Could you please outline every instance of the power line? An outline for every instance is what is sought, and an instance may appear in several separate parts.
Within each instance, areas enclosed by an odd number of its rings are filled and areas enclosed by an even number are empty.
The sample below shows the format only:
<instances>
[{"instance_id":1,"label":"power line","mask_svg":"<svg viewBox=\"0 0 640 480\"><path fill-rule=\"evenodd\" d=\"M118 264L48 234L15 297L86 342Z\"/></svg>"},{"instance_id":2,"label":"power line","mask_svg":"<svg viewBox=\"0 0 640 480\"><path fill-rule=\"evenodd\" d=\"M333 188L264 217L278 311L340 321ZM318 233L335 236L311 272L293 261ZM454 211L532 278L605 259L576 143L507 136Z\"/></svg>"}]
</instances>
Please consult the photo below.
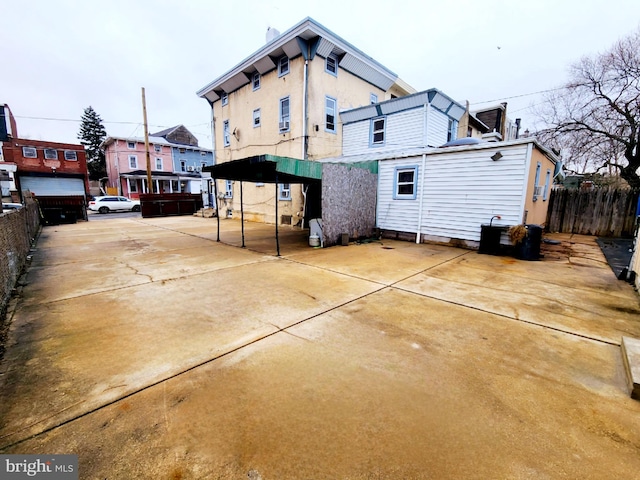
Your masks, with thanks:
<instances>
[{"instance_id":1,"label":"power line","mask_svg":"<svg viewBox=\"0 0 640 480\"><path fill-rule=\"evenodd\" d=\"M504 97L485 101L475 102L470 103L473 105L496 102L503 100L507 100L511 99L518 98L535 95L561 90L562 90L566 87L558 87L550 89L534 92L516 95L508 97Z\"/></svg>"},{"instance_id":2,"label":"power line","mask_svg":"<svg viewBox=\"0 0 640 480\"><path fill-rule=\"evenodd\" d=\"M14 118L37 120L53 121L68 122L73 122L80 123L83 121L80 119L71 119L59 118L43 117L39 117L23 116L15 115ZM102 123L107 124L137 125L140 125L140 122L115 121L111 121L103 120ZM148 126L159 128L169 128L172 126L164 125L152 125L152 124ZM206 122L202 124L207 124ZM202 125L201 123L197 125Z\"/></svg>"}]
</instances>

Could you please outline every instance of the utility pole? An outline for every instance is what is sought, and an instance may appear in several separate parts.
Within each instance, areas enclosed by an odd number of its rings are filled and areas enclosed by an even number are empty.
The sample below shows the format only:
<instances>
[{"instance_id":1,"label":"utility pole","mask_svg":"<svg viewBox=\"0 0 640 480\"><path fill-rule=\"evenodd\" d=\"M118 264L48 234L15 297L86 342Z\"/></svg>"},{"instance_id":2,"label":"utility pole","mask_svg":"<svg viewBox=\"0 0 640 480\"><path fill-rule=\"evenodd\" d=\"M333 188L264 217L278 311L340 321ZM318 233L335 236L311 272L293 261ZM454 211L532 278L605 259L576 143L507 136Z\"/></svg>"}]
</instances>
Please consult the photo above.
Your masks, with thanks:
<instances>
[{"instance_id":1,"label":"utility pole","mask_svg":"<svg viewBox=\"0 0 640 480\"><path fill-rule=\"evenodd\" d=\"M146 105L145 90L142 86L142 97L143 117L144 127L145 143L146 159L147 181L147 193L153 193L153 189L151 171L148 130Z\"/></svg>"}]
</instances>

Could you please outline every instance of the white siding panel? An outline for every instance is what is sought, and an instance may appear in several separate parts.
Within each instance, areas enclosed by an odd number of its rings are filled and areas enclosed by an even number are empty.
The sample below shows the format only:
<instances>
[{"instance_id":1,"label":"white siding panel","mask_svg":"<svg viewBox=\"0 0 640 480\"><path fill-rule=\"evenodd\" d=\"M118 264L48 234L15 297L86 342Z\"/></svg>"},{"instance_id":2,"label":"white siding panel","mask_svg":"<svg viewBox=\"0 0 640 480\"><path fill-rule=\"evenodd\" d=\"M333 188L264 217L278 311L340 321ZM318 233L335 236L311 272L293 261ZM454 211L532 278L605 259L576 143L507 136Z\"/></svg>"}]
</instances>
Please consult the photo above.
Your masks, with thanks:
<instances>
[{"instance_id":1,"label":"white siding panel","mask_svg":"<svg viewBox=\"0 0 640 480\"><path fill-rule=\"evenodd\" d=\"M404 232L417 232L418 217L419 211L419 204L421 192L420 186L421 168L422 157L413 157L401 159L380 161L379 166L378 189L377 226L382 229L399 231ZM415 200L394 200L393 195L395 167L418 166L417 178L418 184L418 194Z\"/></svg>"},{"instance_id":2,"label":"white siding panel","mask_svg":"<svg viewBox=\"0 0 640 480\"><path fill-rule=\"evenodd\" d=\"M447 142L448 122L448 116L442 112L434 108L430 108L428 119L427 134L427 142L428 146L438 147Z\"/></svg>"},{"instance_id":3,"label":"white siding panel","mask_svg":"<svg viewBox=\"0 0 640 480\"><path fill-rule=\"evenodd\" d=\"M496 162L490 160L495 150L480 150L427 156L426 179L422 230L425 234L466 240L479 241L481 225L489 222L492 216L499 214L502 218L495 224L513 225L521 223L521 205L522 193L525 186L526 146L517 146L510 148L500 148L503 158Z\"/></svg>"},{"instance_id":4,"label":"white siding panel","mask_svg":"<svg viewBox=\"0 0 640 480\"><path fill-rule=\"evenodd\" d=\"M348 124L343 126L343 154L344 156L361 154L369 151L369 143L370 121L368 120Z\"/></svg>"},{"instance_id":5,"label":"white siding panel","mask_svg":"<svg viewBox=\"0 0 640 480\"><path fill-rule=\"evenodd\" d=\"M413 233L417 231L420 197L423 196L422 234L473 241L479 241L481 225L489 222L494 215L501 215L501 219L493 224L514 225L522 222L522 195L526 179L526 145L499 148L503 156L497 163L490 159L497 149L486 149L427 155L424 186L422 182L422 156L379 161L377 226L382 229ZM393 192L395 167L418 165L418 194L416 200L393 200Z\"/></svg>"}]
</instances>

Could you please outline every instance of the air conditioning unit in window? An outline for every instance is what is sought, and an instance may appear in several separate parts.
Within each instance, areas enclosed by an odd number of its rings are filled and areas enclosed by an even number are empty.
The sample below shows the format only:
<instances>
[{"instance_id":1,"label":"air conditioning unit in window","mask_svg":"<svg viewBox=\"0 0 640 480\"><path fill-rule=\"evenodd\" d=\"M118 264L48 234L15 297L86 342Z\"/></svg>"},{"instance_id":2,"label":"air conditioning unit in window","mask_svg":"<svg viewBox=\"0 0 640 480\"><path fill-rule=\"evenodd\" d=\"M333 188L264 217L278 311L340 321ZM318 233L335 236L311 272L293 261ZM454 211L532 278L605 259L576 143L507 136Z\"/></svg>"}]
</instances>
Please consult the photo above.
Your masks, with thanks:
<instances>
[{"instance_id":1,"label":"air conditioning unit in window","mask_svg":"<svg viewBox=\"0 0 640 480\"><path fill-rule=\"evenodd\" d=\"M194 167L192 166L188 166L187 169L188 172L192 172L194 171Z\"/></svg>"},{"instance_id":2,"label":"air conditioning unit in window","mask_svg":"<svg viewBox=\"0 0 640 480\"><path fill-rule=\"evenodd\" d=\"M288 130L290 125L289 122L290 121L284 121L279 123L279 129L280 131L284 131Z\"/></svg>"}]
</instances>

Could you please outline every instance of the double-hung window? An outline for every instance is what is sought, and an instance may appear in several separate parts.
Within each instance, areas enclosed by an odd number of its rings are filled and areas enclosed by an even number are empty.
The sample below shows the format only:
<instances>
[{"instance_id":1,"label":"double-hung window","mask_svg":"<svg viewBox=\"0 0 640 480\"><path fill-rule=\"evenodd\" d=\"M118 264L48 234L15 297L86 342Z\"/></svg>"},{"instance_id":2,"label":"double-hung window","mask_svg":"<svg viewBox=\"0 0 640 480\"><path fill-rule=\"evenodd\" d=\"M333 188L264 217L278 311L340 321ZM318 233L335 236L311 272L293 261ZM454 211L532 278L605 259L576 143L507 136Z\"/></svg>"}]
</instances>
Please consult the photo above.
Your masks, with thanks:
<instances>
[{"instance_id":1,"label":"double-hung window","mask_svg":"<svg viewBox=\"0 0 640 480\"><path fill-rule=\"evenodd\" d=\"M454 120L450 118L448 120L447 141L451 141L456 139L457 137L457 121Z\"/></svg>"},{"instance_id":2,"label":"double-hung window","mask_svg":"<svg viewBox=\"0 0 640 480\"><path fill-rule=\"evenodd\" d=\"M182 172L186 172L187 170L186 162L185 160L181 160L180 163L180 171Z\"/></svg>"},{"instance_id":3,"label":"double-hung window","mask_svg":"<svg viewBox=\"0 0 640 480\"><path fill-rule=\"evenodd\" d=\"M379 117L371 120L371 132L370 141L371 145L384 145L385 141L385 127L386 121L385 117Z\"/></svg>"},{"instance_id":4,"label":"double-hung window","mask_svg":"<svg viewBox=\"0 0 640 480\"><path fill-rule=\"evenodd\" d=\"M337 76L338 72L338 59L336 55L335 54L331 54L326 57L325 64L325 71L335 76Z\"/></svg>"},{"instance_id":5,"label":"double-hung window","mask_svg":"<svg viewBox=\"0 0 640 480\"><path fill-rule=\"evenodd\" d=\"M22 147L23 153L23 157L28 158L37 158L37 152L36 148L32 147Z\"/></svg>"},{"instance_id":6,"label":"double-hung window","mask_svg":"<svg viewBox=\"0 0 640 480\"><path fill-rule=\"evenodd\" d=\"M550 184L551 186L551 170L547 170L545 183L544 188L543 197L543 201L545 201L548 199Z\"/></svg>"},{"instance_id":7,"label":"double-hung window","mask_svg":"<svg viewBox=\"0 0 640 480\"><path fill-rule=\"evenodd\" d=\"M279 184L279 200L282 200L287 201L291 200L291 185L287 183L283 184Z\"/></svg>"},{"instance_id":8,"label":"double-hung window","mask_svg":"<svg viewBox=\"0 0 640 480\"><path fill-rule=\"evenodd\" d=\"M225 120L223 123L223 143L225 147L230 146L230 131L229 120Z\"/></svg>"},{"instance_id":9,"label":"double-hung window","mask_svg":"<svg viewBox=\"0 0 640 480\"><path fill-rule=\"evenodd\" d=\"M222 106L226 106L228 103L228 93L226 92L222 92L221 95L221 102Z\"/></svg>"},{"instance_id":10,"label":"double-hung window","mask_svg":"<svg viewBox=\"0 0 640 480\"><path fill-rule=\"evenodd\" d=\"M138 167L137 162L137 156L135 155L129 155L129 167L135 169Z\"/></svg>"},{"instance_id":11,"label":"double-hung window","mask_svg":"<svg viewBox=\"0 0 640 480\"><path fill-rule=\"evenodd\" d=\"M231 180L226 180L225 183L225 198L232 198L233 196L233 184Z\"/></svg>"},{"instance_id":12,"label":"double-hung window","mask_svg":"<svg viewBox=\"0 0 640 480\"><path fill-rule=\"evenodd\" d=\"M163 162L162 158L156 158L155 161L156 166L156 170L160 171L163 170Z\"/></svg>"},{"instance_id":13,"label":"double-hung window","mask_svg":"<svg viewBox=\"0 0 640 480\"><path fill-rule=\"evenodd\" d=\"M285 75L289 73L289 58L286 56L284 56L279 59L278 64L278 76L280 77Z\"/></svg>"},{"instance_id":14,"label":"double-hung window","mask_svg":"<svg viewBox=\"0 0 640 480\"><path fill-rule=\"evenodd\" d=\"M418 166L409 166L405 167L395 167L394 184L394 199L407 199L412 200L416 198L417 194L417 178Z\"/></svg>"},{"instance_id":15,"label":"double-hung window","mask_svg":"<svg viewBox=\"0 0 640 480\"><path fill-rule=\"evenodd\" d=\"M259 127L261 124L261 112L260 108L253 110L253 126L255 127Z\"/></svg>"},{"instance_id":16,"label":"double-hung window","mask_svg":"<svg viewBox=\"0 0 640 480\"><path fill-rule=\"evenodd\" d=\"M336 133L336 121L337 99L327 96L325 98L325 130L332 133Z\"/></svg>"},{"instance_id":17,"label":"double-hung window","mask_svg":"<svg viewBox=\"0 0 640 480\"><path fill-rule=\"evenodd\" d=\"M538 162L537 164L535 176L534 190L533 195L533 200L534 202L538 200L538 198L541 194L541 187L539 186L541 171L541 163Z\"/></svg>"},{"instance_id":18,"label":"double-hung window","mask_svg":"<svg viewBox=\"0 0 640 480\"><path fill-rule=\"evenodd\" d=\"M290 100L288 96L279 100L279 132L286 132L290 130Z\"/></svg>"},{"instance_id":19,"label":"double-hung window","mask_svg":"<svg viewBox=\"0 0 640 480\"><path fill-rule=\"evenodd\" d=\"M252 77L252 87L254 91L259 89L261 84L261 77L259 72L255 72Z\"/></svg>"}]
</instances>

